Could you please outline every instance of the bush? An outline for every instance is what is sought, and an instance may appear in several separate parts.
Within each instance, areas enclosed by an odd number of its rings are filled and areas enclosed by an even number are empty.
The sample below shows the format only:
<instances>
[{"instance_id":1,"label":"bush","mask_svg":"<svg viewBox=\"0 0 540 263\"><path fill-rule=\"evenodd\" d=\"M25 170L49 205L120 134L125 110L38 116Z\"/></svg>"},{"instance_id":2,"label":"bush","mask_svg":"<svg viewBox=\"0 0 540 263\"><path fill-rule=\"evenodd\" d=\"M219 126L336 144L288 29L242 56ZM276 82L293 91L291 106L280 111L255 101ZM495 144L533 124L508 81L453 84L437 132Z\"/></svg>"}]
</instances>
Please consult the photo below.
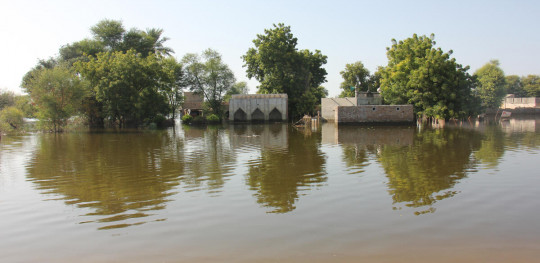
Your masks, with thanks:
<instances>
[{"instance_id":1,"label":"bush","mask_svg":"<svg viewBox=\"0 0 540 263\"><path fill-rule=\"evenodd\" d=\"M182 119L182 123L187 124L191 123L193 121L193 117L191 115L187 114L187 115L182 116L181 121Z\"/></svg>"},{"instance_id":2,"label":"bush","mask_svg":"<svg viewBox=\"0 0 540 263\"><path fill-rule=\"evenodd\" d=\"M210 123L216 123L220 122L220 118L215 114L211 114L206 117L206 121Z\"/></svg>"},{"instance_id":3,"label":"bush","mask_svg":"<svg viewBox=\"0 0 540 263\"><path fill-rule=\"evenodd\" d=\"M7 106L9 107L6 107L0 111L0 130L4 132L8 132L19 131L22 129L23 123L23 112L15 107L11 106Z\"/></svg>"}]
</instances>

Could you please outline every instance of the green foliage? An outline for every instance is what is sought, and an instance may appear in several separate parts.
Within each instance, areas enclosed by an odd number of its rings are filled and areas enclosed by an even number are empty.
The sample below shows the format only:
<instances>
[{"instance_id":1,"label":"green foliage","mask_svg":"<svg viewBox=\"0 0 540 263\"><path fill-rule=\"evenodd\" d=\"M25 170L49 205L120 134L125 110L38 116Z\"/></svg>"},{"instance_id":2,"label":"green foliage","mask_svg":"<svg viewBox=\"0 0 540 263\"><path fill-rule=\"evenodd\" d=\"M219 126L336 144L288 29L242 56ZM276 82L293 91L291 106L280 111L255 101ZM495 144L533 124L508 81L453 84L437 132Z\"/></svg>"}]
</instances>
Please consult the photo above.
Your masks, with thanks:
<instances>
[{"instance_id":1,"label":"green foliage","mask_svg":"<svg viewBox=\"0 0 540 263\"><path fill-rule=\"evenodd\" d=\"M508 94L514 94L516 98L517 97L526 97L526 92L523 88L523 84L521 83L521 79L519 76L515 75L510 75L505 77L506 78L505 83L506 83L505 88L505 93Z\"/></svg>"},{"instance_id":2,"label":"green foliage","mask_svg":"<svg viewBox=\"0 0 540 263\"><path fill-rule=\"evenodd\" d=\"M228 90L224 97L224 101L228 102L232 96L232 95L239 94L247 94L249 93L249 89L246 82L244 81L240 81L242 82L237 82L232 86L230 90Z\"/></svg>"},{"instance_id":3,"label":"green foliage","mask_svg":"<svg viewBox=\"0 0 540 263\"><path fill-rule=\"evenodd\" d=\"M247 67L246 71L249 78L254 78L259 81L258 93L265 94L285 93L288 95L289 107L289 117L295 118L309 112L313 111L316 104L311 101L304 102L303 99L311 99L314 92L312 90L317 88L326 81L327 71L322 67L327 61L327 57L321 54L319 50L312 52L308 50L297 50L297 40L292 33L290 27L280 23L271 29L265 29L264 34L258 34L256 39L252 41L256 47L250 48L242 58L245 62L244 67Z\"/></svg>"},{"instance_id":4,"label":"green foliage","mask_svg":"<svg viewBox=\"0 0 540 263\"><path fill-rule=\"evenodd\" d=\"M15 107L21 110L26 118L35 118L37 113L37 110L32 101L29 95L23 95L21 96L16 96L15 101Z\"/></svg>"},{"instance_id":5,"label":"green foliage","mask_svg":"<svg viewBox=\"0 0 540 263\"><path fill-rule=\"evenodd\" d=\"M146 57L140 57L134 50L130 50L125 53L119 52L115 52L99 53L97 58L88 57L88 62L79 62L75 63L75 67L80 71L83 77L89 81L94 88L96 100L102 104L105 115L113 121L118 123L121 127L127 125L131 126L140 124L146 119L151 119L159 114L166 115L169 111L169 106L167 103L167 98L163 91L163 85L160 81L163 74L161 62L155 55L150 55Z\"/></svg>"},{"instance_id":6,"label":"green foliage","mask_svg":"<svg viewBox=\"0 0 540 263\"><path fill-rule=\"evenodd\" d=\"M540 76L536 75L528 75L527 77L523 77L521 80L522 84L523 84L523 88L526 93L527 97L540 97Z\"/></svg>"},{"instance_id":7,"label":"green foliage","mask_svg":"<svg viewBox=\"0 0 540 263\"><path fill-rule=\"evenodd\" d=\"M221 56L216 50L208 49L202 53L202 58L196 54L187 54L183 57L182 62L184 66L186 75L186 83L191 91L199 93L203 95L212 112L220 116L222 115L222 108L221 106L225 95L233 86L235 79L233 72L229 68L222 60Z\"/></svg>"},{"instance_id":8,"label":"green foliage","mask_svg":"<svg viewBox=\"0 0 540 263\"><path fill-rule=\"evenodd\" d=\"M206 121L210 123L217 123L221 121L219 117L215 114L211 114L206 117Z\"/></svg>"},{"instance_id":9,"label":"green foliage","mask_svg":"<svg viewBox=\"0 0 540 263\"><path fill-rule=\"evenodd\" d=\"M397 42L393 39L393 45L387 49L388 65L379 70L381 95L386 102L392 104L413 104L416 114L431 117L449 119L474 115L477 103L471 92L474 83L473 79L467 72L469 68L456 63L455 59L450 57L452 52L444 53L441 48L434 48L435 42L432 37L420 36L414 35L410 38Z\"/></svg>"},{"instance_id":10,"label":"green foliage","mask_svg":"<svg viewBox=\"0 0 540 263\"><path fill-rule=\"evenodd\" d=\"M187 114L181 117L182 123L187 124L191 123L193 119L193 117L191 115Z\"/></svg>"},{"instance_id":11,"label":"green foliage","mask_svg":"<svg viewBox=\"0 0 540 263\"><path fill-rule=\"evenodd\" d=\"M31 97L37 108L37 117L44 122L50 123L51 130L56 132L61 131L66 124L67 119L77 113L81 107L83 97L89 88L88 83L81 79L77 74L67 67L61 66L57 66L51 69L47 68L43 68L32 73L32 77L26 82L24 87L26 91Z\"/></svg>"},{"instance_id":12,"label":"green foliage","mask_svg":"<svg viewBox=\"0 0 540 263\"><path fill-rule=\"evenodd\" d=\"M182 91L186 84L184 77L184 72L180 63L176 59L172 57L161 59L161 74L159 83L161 91L164 93L167 99L169 108L169 114L172 119L176 119L176 112L183 103L183 98Z\"/></svg>"},{"instance_id":13,"label":"green foliage","mask_svg":"<svg viewBox=\"0 0 540 263\"><path fill-rule=\"evenodd\" d=\"M482 102L482 105L487 108L499 108L505 95L505 87L506 85L504 72L500 69L498 60L492 60L479 69L475 72L475 76L478 81L478 86L476 91Z\"/></svg>"},{"instance_id":14,"label":"green foliage","mask_svg":"<svg viewBox=\"0 0 540 263\"><path fill-rule=\"evenodd\" d=\"M340 73L344 81L342 82L340 86L342 90L340 97L354 97L355 93L354 88L358 89L358 91L366 91L371 90L369 83L370 74L369 70L365 68L362 62L359 61L352 64L346 64L345 69L342 71Z\"/></svg>"},{"instance_id":15,"label":"green foliage","mask_svg":"<svg viewBox=\"0 0 540 263\"><path fill-rule=\"evenodd\" d=\"M6 107L14 106L15 104L16 97L14 93L10 91L1 91L0 94L0 110Z\"/></svg>"},{"instance_id":16,"label":"green foliage","mask_svg":"<svg viewBox=\"0 0 540 263\"><path fill-rule=\"evenodd\" d=\"M24 115L22 111L13 106L9 106L2 108L0 111L0 132L12 132L17 131L22 129L23 123L23 119Z\"/></svg>"}]
</instances>

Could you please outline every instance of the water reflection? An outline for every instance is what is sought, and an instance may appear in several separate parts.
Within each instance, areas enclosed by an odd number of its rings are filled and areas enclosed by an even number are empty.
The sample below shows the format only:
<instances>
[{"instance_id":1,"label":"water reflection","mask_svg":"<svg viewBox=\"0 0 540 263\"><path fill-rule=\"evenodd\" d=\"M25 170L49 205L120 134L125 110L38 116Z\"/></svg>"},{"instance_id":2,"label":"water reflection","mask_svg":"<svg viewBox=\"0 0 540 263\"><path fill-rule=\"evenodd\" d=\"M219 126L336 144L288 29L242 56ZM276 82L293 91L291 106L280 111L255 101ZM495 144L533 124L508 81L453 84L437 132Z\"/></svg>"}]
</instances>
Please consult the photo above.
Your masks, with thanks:
<instances>
[{"instance_id":1,"label":"water reflection","mask_svg":"<svg viewBox=\"0 0 540 263\"><path fill-rule=\"evenodd\" d=\"M470 157L472 152L480 148L482 135L472 130L456 129L430 130L426 129L415 134L413 138L413 144L409 146L382 145L378 151L377 158L383 167L388 179L388 190L395 204L402 203L409 207L421 208L414 213L421 214L435 211L433 204L437 201L454 196L457 192L452 189L457 182L466 177L468 170L474 169L474 163ZM401 209L397 205L394 209Z\"/></svg>"},{"instance_id":2,"label":"water reflection","mask_svg":"<svg viewBox=\"0 0 540 263\"><path fill-rule=\"evenodd\" d=\"M329 164L337 176L345 172L364 176L368 165L376 163L381 181L386 181L387 190L393 201L394 210L409 207L417 214L434 212L437 201L456 195L455 185L477 169L495 169L507 151L521 147L537 149L540 144L537 121L503 123L453 126L449 125L443 129L419 129L415 127L371 127L323 125L321 129L298 130L286 124L256 125L231 125L223 127L190 127L150 132L115 132L36 135L38 143L26 168L27 177L41 192L79 208L82 215L81 223L99 223L98 229L120 228L149 222L166 220L158 211L166 208L167 203L177 191L191 191L214 197L223 196L229 179L236 175L241 186L247 185L249 190L246 198L255 198L259 206L272 213L288 213L295 209L301 196L311 192L307 191L327 184L327 154L321 144L332 143L342 154L341 162ZM5 139L2 150L6 152L11 144ZM0 172L6 173L2 165Z\"/></svg>"},{"instance_id":3,"label":"water reflection","mask_svg":"<svg viewBox=\"0 0 540 263\"><path fill-rule=\"evenodd\" d=\"M39 137L39 144L27 169L28 178L47 194L56 195L70 205L74 205L87 211L82 223L97 222L106 224L99 229L119 228L147 222L143 218L152 215L152 211L164 209L169 196L173 194L173 188L179 183L184 164L180 161L183 154L183 143L169 132L145 133L128 133L59 134L46 134Z\"/></svg>"},{"instance_id":4,"label":"water reflection","mask_svg":"<svg viewBox=\"0 0 540 263\"><path fill-rule=\"evenodd\" d=\"M415 209L415 214L431 213L435 211L433 204L439 200L454 196L457 192L453 190L454 185L466 176L468 171L474 169L476 161L471 157L472 153L480 149L486 149L479 155L488 156L493 155L494 150L481 142L484 140L497 144L501 141L489 134L485 135L473 129L456 128L436 129L419 129L415 127L386 127L336 126L331 124L323 125L323 130L334 135L326 137L329 142L333 140L342 145L344 162L347 167L357 168L354 173L360 173L364 172L362 168L370 163L370 157L375 158L382 166L388 181L387 185L389 193L392 197L394 205L393 209L402 209L401 204ZM480 159L476 158L480 161L487 161Z\"/></svg>"},{"instance_id":5,"label":"water reflection","mask_svg":"<svg viewBox=\"0 0 540 263\"><path fill-rule=\"evenodd\" d=\"M202 127L193 127L185 126L183 130L184 132L186 149L185 150L185 159L183 164L185 167L184 176L184 182L188 188L194 191L206 188L212 193L219 193L224 185L227 177L233 175L235 157L233 150L229 141L229 137L225 129L216 126Z\"/></svg>"},{"instance_id":6,"label":"water reflection","mask_svg":"<svg viewBox=\"0 0 540 263\"><path fill-rule=\"evenodd\" d=\"M270 213L286 213L295 209L295 203L298 199L301 191L309 189L313 187L322 185L327 180L325 168L325 158L324 154L320 149L321 133L304 133L288 126L278 124L273 126L268 127L270 133L256 132L257 129L253 129L254 136L260 134L261 141L266 141L265 147L261 147L261 153L258 159L250 161L247 176L247 183L252 191L257 191L254 195L262 206L270 208ZM288 134L288 136L283 136L283 134Z\"/></svg>"}]
</instances>

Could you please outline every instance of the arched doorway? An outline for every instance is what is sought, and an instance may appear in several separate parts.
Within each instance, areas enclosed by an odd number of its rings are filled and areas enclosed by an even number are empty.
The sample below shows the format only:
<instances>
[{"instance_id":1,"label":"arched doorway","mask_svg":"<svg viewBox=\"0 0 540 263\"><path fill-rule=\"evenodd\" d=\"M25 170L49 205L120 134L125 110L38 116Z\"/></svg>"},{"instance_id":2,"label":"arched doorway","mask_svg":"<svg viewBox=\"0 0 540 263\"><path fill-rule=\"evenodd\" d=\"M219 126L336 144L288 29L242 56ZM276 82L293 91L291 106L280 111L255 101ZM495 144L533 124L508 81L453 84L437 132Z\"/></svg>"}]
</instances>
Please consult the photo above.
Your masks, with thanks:
<instances>
[{"instance_id":1,"label":"arched doorway","mask_svg":"<svg viewBox=\"0 0 540 263\"><path fill-rule=\"evenodd\" d=\"M255 109L251 115L251 120L257 122L257 121L261 122L259 121L264 121L265 119L264 120L264 115L262 111L261 110L257 108L258 109Z\"/></svg>"},{"instance_id":2,"label":"arched doorway","mask_svg":"<svg viewBox=\"0 0 540 263\"><path fill-rule=\"evenodd\" d=\"M247 119L247 115L240 107L234 114L234 121L246 121Z\"/></svg>"},{"instance_id":3,"label":"arched doorway","mask_svg":"<svg viewBox=\"0 0 540 263\"><path fill-rule=\"evenodd\" d=\"M269 120L272 121L282 121L282 115L280 111L276 108L275 108L270 112L269 116Z\"/></svg>"}]
</instances>

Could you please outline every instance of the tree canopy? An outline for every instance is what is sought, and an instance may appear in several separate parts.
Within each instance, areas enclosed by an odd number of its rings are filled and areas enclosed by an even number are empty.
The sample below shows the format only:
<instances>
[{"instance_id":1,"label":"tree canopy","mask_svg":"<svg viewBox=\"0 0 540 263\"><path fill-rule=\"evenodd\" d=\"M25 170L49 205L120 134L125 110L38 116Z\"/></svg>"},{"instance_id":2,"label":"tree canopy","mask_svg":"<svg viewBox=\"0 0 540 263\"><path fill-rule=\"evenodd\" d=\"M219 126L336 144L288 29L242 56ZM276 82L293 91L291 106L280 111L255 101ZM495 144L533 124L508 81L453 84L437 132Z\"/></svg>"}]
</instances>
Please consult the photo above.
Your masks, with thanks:
<instances>
[{"instance_id":1,"label":"tree canopy","mask_svg":"<svg viewBox=\"0 0 540 263\"><path fill-rule=\"evenodd\" d=\"M220 54L216 50L208 49L202 53L202 57L196 54L186 54L182 60L186 73L186 84L192 91L203 95L213 112L219 116L222 114L222 104L225 95L233 86L235 82L235 78L233 73L227 65L223 62Z\"/></svg>"},{"instance_id":2,"label":"tree canopy","mask_svg":"<svg viewBox=\"0 0 540 263\"><path fill-rule=\"evenodd\" d=\"M298 50L297 45L297 38L293 36L290 26L286 26L281 23L279 24L274 24L272 29L265 29L263 34L258 34L256 39L253 40L254 47L250 48L242 58L245 64L247 75L250 78L254 78L259 81L258 92L263 94L286 93L289 99L289 117L295 118L307 113L313 112L316 104L321 103L316 100L315 91L322 83L326 82L327 71L322 67L327 61L327 57L318 50L313 51L305 50Z\"/></svg>"},{"instance_id":3,"label":"tree canopy","mask_svg":"<svg viewBox=\"0 0 540 263\"><path fill-rule=\"evenodd\" d=\"M364 66L362 62L358 61L351 64L346 64L345 69L342 71L340 73L343 79L343 81L340 86L342 91L339 97L355 97L355 90L353 89L358 89L358 91L374 91L370 80L371 78L369 70Z\"/></svg>"},{"instance_id":4,"label":"tree canopy","mask_svg":"<svg viewBox=\"0 0 540 263\"><path fill-rule=\"evenodd\" d=\"M493 59L475 72L475 76L478 81L478 86L476 90L478 95L482 101L482 105L487 108L497 108L500 106L505 95L505 91L506 81L504 73L499 66L499 61Z\"/></svg>"},{"instance_id":5,"label":"tree canopy","mask_svg":"<svg viewBox=\"0 0 540 263\"><path fill-rule=\"evenodd\" d=\"M440 48L435 48L434 36L417 36L415 33L412 37L398 42L393 39L393 45L387 48L388 65L380 70L381 77L380 82L381 94L385 102L392 104L412 104L417 115L444 119L471 116L475 111L473 106L477 104L471 91L474 86L473 78L467 72L469 68L458 64L454 58L450 58L452 51L446 53Z\"/></svg>"},{"instance_id":6,"label":"tree canopy","mask_svg":"<svg viewBox=\"0 0 540 263\"><path fill-rule=\"evenodd\" d=\"M105 120L121 125L138 125L159 120L168 115L173 117L182 100L181 91L183 87L183 71L180 64L169 55L174 51L163 44L169 39L162 36L164 30L151 28L144 31L134 28L126 30L121 21L111 20L102 20L90 29L93 37L62 46L58 57L39 61L38 65L25 75L22 86L30 94L38 109L37 116L43 121L50 121L56 129L60 131L66 119L76 114L85 116L90 125L102 126ZM75 95L68 97L62 97L64 101L58 102L59 93L66 94L70 92ZM85 86L81 92L79 85ZM73 100L68 104L67 99Z\"/></svg>"}]
</instances>

